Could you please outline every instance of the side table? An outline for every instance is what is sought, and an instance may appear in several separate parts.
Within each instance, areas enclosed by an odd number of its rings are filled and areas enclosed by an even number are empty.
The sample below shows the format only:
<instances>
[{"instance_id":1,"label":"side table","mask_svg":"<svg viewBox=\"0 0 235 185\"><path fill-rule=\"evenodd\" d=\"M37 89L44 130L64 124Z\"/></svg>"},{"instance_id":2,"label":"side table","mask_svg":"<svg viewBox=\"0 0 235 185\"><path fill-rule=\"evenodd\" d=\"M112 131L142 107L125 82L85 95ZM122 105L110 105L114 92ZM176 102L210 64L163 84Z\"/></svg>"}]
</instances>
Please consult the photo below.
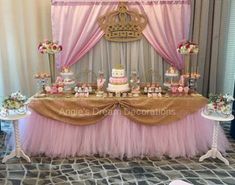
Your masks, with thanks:
<instances>
[{"instance_id":1,"label":"side table","mask_svg":"<svg viewBox=\"0 0 235 185\"><path fill-rule=\"evenodd\" d=\"M229 161L225 158L222 155L217 148L217 140L219 128L220 122L225 122L230 121L234 119L234 117L233 115L229 115L231 116L225 118L221 117L216 117L211 115L207 115L203 113L205 112L201 112L201 116L207 119L215 121L213 130L213 134L212 147L205 155L201 156L199 160L200 162L207 158L211 157L213 158L217 158L224 162L227 165L229 165Z\"/></svg>"},{"instance_id":2,"label":"side table","mask_svg":"<svg viewBox=\"0 0 235 185\"><path fill-rule=\"evenodd\" d=\"M12 121L13 123L15 138L15 150L14 150L8 155L3 158L2 163L4 163L8 160L14 157L21 158L19 157L23 157L27 162L31 162L30 158L27 156L21 148L20 141L20 136L18 124L18 120L22 119L30 115L32 113L28 111L27 113L23 114L19 114L9 115L6 117L4 117L0 116L0 120Z\"/></svg>"}]
</instances>

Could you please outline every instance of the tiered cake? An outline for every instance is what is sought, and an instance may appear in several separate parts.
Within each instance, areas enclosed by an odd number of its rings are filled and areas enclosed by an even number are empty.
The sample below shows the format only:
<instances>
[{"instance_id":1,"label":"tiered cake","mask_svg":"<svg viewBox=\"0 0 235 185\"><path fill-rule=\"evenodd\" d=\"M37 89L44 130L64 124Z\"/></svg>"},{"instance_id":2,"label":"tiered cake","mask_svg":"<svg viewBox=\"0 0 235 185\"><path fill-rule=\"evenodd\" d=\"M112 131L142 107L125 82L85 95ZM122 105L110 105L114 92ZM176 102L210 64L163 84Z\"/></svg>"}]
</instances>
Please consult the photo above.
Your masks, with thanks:
<instances>
[{"instance_id":1,"label":"tiered cake","mask_svg":"<svg viewBox=\"0 0 235 185\"><path fill-rule=\"evenodd\" d=\"M130 90L128 82L128 78L126 77L125 76L125 69L121 68L117 68L119 69L112 69L112 77L110 77L108 85L107 91L114 92L120 92L120 93L129 91Z\"/></svg>"},{"instance_id":2,"label":"tiered cake","mask_svg":"<svg viewBox=\"0 0 235 185\"><path fill-rule=\"evenodd\" d=\"M74 72L70 71L70 69L66 67L63 67L63 68L60 74L62 76L64 85L65 85L64 89L67 91L69 91L73 88L72 87L75 83L75 82L72 78L74 74L72 73Z\"/></svg>"}]
</instances>

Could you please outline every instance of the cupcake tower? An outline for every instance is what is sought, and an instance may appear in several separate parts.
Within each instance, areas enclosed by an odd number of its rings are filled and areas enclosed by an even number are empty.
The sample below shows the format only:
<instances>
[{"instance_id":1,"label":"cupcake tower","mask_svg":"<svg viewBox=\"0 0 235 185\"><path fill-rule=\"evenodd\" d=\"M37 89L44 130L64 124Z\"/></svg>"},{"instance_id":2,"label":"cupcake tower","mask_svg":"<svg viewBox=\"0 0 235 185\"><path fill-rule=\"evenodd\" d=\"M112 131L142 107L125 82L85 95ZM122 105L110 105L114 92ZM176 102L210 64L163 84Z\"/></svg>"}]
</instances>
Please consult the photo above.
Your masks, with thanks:
<instances>
[{"instance_id":1,"label":"cupcake tower","mask_svg":"<svg viewBox=\"0 0 235 185\"><path fill-rule=\"evenodd\" d=\"M189 90L189 88L185 82L186 77L185 79L184 75L181 75L179 79L180 80L173 79L179 76L179 74L177 70L173 67L172 66L166 71L165 75L165 79L164 86L168 87L169 89L169 93L170 91L172 95L181 95L188 94Z\"/></svg>"}]
</instances>

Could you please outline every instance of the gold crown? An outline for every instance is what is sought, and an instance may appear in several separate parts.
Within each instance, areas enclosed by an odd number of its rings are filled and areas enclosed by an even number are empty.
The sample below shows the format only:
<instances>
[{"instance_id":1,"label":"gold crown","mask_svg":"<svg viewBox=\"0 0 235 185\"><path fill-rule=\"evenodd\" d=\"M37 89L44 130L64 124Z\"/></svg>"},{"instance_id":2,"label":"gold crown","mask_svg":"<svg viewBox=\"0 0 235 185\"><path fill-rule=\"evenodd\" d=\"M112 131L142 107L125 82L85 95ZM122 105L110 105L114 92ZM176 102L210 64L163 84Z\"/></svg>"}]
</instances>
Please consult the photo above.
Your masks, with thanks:
<instances>
[{"instance_id":1,"label":"gold crown","mask_svg":"<svg viewBox=\"0 0 235 185\"><path fill-rule=\"evenodd\" d=\"M123 3L120 3L117 10L110 12L99 18L98 20L100 27L104 30L105 34L105 38L110 41L120 42L124 42L135 41L141 39L142 35L142 31L143 31L147 23L147 17L144 15L138 13L137 11L133 10L128 10L126 4L126 3L121 2Z\"/></svg>"},{"instance_id":2,"label":"gold crown","mask_svg":"<svg viewBox=\"0 0 235 185\"><path fill-rule=\"evenodd\" d=\"M121 64L115 64L115 69L124 69L124 66Z\"/></svg>"}]
</instances>

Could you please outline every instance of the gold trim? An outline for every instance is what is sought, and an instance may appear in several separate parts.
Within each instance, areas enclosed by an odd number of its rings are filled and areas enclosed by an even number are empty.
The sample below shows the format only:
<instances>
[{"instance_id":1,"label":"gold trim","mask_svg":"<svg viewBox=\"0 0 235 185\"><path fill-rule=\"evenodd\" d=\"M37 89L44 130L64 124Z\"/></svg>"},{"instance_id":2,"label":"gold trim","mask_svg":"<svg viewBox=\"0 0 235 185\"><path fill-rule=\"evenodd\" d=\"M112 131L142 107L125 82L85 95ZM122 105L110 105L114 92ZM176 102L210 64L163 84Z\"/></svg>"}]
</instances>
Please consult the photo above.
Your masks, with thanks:
<instances>
[{"instance_id":1,"label":"gold trim","mask_svg":"<svg viewBox=\"0 0 235 185\"><path fill-rule=\"evenodd\" d=\"M129 83L114 83L108 82L112 85L124 85Z\"/></svg>"}]
</instances>

